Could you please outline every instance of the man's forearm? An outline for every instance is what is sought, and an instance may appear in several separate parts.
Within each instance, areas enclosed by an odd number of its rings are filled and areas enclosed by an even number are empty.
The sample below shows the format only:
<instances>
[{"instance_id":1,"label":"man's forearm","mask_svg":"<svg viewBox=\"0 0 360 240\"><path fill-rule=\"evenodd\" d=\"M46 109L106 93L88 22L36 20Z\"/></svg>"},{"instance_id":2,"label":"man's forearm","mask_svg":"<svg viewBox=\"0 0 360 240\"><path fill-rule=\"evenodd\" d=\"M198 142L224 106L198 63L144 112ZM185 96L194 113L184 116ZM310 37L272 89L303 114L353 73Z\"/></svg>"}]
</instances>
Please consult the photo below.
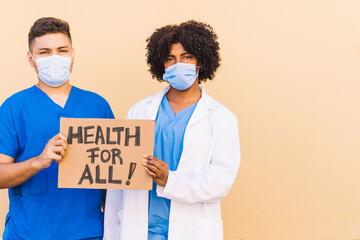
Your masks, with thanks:
<instances>
[{"instance_id":1,"label":"man's forearm","mask_svg":"<svg viewBox=\"0 0 360 240\"><path fill-rule=\"evenodd\" d=\"M37 156L28 160L22 162L14 163L0 163L0 189L15 187L25 182L26 181L41 170L41 168L36 164L36 160Z\"/></svg>"}]
</instances>

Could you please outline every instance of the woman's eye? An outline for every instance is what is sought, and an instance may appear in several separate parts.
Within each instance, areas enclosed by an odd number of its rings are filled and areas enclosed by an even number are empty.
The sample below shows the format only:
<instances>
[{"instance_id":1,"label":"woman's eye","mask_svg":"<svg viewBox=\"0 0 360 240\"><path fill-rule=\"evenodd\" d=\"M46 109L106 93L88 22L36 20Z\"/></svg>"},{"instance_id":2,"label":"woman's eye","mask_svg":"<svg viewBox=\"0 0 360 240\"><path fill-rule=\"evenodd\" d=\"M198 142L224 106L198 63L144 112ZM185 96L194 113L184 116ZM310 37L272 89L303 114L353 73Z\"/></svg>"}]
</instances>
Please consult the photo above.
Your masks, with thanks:
<instances>
[{"instance_id":1,"label":"woman's eye","mask_svg":"<svg viewBox=\"0 0 360 240\"><path fill-rule=\"evenodd\" d=\"M174 60L172 59L174 58L170 57L165 60L168 62Z\"/></svg>"}]
</instances>

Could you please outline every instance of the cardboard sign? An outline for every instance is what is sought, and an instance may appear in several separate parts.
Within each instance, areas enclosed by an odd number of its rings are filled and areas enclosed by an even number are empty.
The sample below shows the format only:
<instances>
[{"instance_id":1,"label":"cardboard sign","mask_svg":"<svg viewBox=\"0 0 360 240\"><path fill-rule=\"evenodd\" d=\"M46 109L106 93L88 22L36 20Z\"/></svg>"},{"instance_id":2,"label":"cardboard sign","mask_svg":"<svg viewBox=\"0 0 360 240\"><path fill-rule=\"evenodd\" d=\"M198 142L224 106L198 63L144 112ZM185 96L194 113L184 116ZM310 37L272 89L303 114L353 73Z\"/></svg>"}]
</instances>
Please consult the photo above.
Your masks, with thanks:
<instances>
[{"instance_id":1,"label":"cardboard sign","mask_svg":"<svg viewBox=\"0 0 360 240\"><path fill-rule=\"evenodd\" d=\"M60 132L68 139L68 146L65 156L59 164L58 185L59 188L83 188L106 189L125 189L148 190L152 190L152 178L146 173L145 169L141 163L142 155L152 155L154 146L154 137L155 121L151 120L130 120L61 118L60 123Z\"/></svg>"}]
</instances>

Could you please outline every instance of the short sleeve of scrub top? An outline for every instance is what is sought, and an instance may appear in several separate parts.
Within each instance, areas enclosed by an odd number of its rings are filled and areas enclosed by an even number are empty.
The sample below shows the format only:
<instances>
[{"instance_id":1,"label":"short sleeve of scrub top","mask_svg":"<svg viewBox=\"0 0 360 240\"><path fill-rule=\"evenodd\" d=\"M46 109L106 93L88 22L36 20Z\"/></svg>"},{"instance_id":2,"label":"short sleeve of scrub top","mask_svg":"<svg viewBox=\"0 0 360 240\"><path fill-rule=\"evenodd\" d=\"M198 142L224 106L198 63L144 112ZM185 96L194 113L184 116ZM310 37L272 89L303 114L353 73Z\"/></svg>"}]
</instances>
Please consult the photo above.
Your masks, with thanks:
<instances>
[{"instance_id":1,"label":"short sleeve of scrub top","mask_svg":"<svg viewBox=\"0 0 360 240\"><path fill-rule=\"evenodd\" d=\"M10 99L7 99L2 105L0 108L0 153L9 156L13 158L16 158L19 148L17 139L17 135L13 120L13 118L11 108L11 104Z\"/></svg>"}]
</instances>

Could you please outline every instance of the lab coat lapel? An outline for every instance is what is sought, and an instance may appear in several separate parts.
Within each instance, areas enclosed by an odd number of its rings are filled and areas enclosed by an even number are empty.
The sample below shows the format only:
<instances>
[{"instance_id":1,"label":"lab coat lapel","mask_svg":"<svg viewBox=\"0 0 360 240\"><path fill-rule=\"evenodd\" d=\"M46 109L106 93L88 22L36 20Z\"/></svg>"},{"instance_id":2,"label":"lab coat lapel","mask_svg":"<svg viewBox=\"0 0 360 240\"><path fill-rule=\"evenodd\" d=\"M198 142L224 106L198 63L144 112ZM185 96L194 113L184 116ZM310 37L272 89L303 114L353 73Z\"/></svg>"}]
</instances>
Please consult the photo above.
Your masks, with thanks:
<instances>
[{"instance_id":1,"label":"lab coat lapel","mask_svg":"<svg viewBox=\"0 0 360 240\"><path fill-rule=\"evenodd\" d=\"M188 123L187 127L190 127L208 116L208 115L211 111L211 110L216 108L216 106L213 101L211 97L208 95L206 93L203 87L201 87L202 95Z\"/></svg>"},{"instance_id":2,"label":"lab coat lapel","mask_svg":"<svg viewBox=\"0 0 360 240\"><path fill-rule=\"evenodd\" d=\"M146 113L145 114L146 119L148 119L155 120L156 118L159 107L164 96L168 91L170 87L168 86L167 86L158 93L151 97L148 101L148 107L145 108Z\"/></svg>"}]
</instances>

